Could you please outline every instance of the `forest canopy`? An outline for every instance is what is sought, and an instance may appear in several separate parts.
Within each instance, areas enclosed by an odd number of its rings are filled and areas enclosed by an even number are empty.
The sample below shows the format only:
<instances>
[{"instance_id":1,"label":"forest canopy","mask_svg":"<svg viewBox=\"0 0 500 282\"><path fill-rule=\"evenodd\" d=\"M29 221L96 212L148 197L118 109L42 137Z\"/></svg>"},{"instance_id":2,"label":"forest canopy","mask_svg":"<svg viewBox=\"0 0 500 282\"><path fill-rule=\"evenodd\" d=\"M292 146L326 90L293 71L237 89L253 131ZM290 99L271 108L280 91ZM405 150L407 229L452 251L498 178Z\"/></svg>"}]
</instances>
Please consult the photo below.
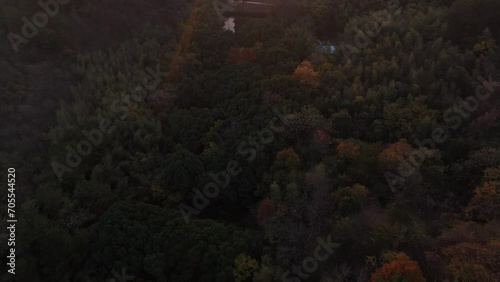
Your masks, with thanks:
<instances>
[{"instance_id":1,"label":"forest canopy","mask_svg":"<svg viewBox=\"0 0 500 282\"><path fill-rule=\"evenodd\" d=\"M14 49L7 35L23 35L23 17L30 18L42 9L34 0L3 1L0 5L0 60L1 132L0 164L5 184L9 167L17 170L15 197L17 224L15 275L3 271L1 281L119 281L126 272L131 281L234 281L245 282L300 281L406 281L499 281L500 189L500 2L496 0L355 0L274 0L267 11L250 14L220 13L219 4L206 0L175 1L171 0L72 0L58 6L58 11L34 37ZM2 264L7 265L11 250L0 233ZM8 189L2 189L0 207L7 212L10 194ZM235 32L223 28L225 19L234 18Z\"/></svg>"}]
</instances>

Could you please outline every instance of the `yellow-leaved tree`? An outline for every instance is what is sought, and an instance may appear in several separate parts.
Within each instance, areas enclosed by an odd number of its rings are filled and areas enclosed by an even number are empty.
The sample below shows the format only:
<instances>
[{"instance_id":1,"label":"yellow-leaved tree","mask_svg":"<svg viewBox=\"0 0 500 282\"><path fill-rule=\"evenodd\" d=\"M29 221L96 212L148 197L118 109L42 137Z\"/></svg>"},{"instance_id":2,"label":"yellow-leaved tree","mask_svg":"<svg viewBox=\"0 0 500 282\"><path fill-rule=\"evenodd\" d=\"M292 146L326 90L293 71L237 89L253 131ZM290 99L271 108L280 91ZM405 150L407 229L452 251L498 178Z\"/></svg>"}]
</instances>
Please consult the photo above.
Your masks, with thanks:
<instances>
[{"instance_id":1,"label":"yellow-leaved tree","mask_svg":"<svg viewBox=\"0 0 500 282\"><path fill-rule=\"evenodd\" d=\"M257 271L259 267L257 260L253 259L249 256L244 253L240 253L235 259L235 266L233 270L234 277L236 282L242 282L251 281L254 274Z\"/></svg>"}]
</instances>

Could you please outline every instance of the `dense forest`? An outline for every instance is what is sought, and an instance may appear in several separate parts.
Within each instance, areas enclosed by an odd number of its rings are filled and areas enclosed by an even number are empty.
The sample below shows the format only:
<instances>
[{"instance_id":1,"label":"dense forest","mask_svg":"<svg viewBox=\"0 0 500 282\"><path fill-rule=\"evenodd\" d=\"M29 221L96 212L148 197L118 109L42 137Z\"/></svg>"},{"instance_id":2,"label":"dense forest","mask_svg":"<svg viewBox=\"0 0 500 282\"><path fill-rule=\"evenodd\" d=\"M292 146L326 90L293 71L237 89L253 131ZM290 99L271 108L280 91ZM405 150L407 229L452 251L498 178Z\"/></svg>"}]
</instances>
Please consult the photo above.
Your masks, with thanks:
<instances>
[{"instance_id":1,"label":"dense forest","mask_svg":"<svg viewBox=\"0 0 500 282\"><path fill-rule=\"evenodd\" d=\"M149 281L252 282L292 281L347 282L500 281L500 0L282 0L265 15L235 16L235 31L223 30L224 18L219 9L224 0L41 0L5 0L0 3L0 172L1 186L0 281L53 282ZM15 168L16 240L15 274L7 272L10 252L8 230L3 227L8 215L8 168ZM53 13L40 28L32 24L32 37L27 37L26 21L44 22L41 4L50 2Z\"/></svg>"}]
</instances>

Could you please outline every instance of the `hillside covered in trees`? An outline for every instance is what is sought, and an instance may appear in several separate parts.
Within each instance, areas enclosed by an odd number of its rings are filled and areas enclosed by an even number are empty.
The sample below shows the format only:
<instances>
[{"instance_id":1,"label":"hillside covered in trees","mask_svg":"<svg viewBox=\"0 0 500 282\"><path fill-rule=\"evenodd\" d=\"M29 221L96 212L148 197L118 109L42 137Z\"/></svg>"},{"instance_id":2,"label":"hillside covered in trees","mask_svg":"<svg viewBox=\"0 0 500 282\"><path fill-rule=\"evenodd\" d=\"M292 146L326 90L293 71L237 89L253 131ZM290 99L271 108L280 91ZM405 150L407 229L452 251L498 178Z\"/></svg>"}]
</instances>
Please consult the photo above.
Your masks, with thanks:
<instances>
[{"instance_id":1,"label":"hillside covered in trees","mask_svg":"<svg viewBox=\"0 0 500 282\"><path fill-rule=\"evenodd\" d=\"M28 38L26 21L43 22L42 4L27 0L4 0L0 5L0 115L1 221L6 222L13 192L7 187L9 167L16 170L15 201L16 220L15 275L2 268L0 281L53 282L149 281L182 282L255 282L292 281L347 282L500 281L500 0L276 0L262 13L247 15L230 14L234 19L234 32L223 29L228 2L223 0L53 0L47 22ZM0 232L1 265L9 267L9 230Z\"/></svg>"}]
</instances>

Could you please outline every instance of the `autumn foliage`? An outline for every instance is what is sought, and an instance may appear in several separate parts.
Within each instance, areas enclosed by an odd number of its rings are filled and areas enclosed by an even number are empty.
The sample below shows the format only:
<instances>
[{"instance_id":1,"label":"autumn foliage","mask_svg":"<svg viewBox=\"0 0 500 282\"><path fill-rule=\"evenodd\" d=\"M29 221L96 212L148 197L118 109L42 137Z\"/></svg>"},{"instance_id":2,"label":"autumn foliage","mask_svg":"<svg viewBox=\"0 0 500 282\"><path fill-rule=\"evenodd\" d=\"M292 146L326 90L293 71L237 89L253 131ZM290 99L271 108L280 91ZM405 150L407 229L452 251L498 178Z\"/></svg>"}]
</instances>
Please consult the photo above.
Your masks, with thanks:
<instances>
[{"instance_id":1,"label":"autumn foliage","mask_svg":"<svg viewBox=\"0 0 500 282\"><path fill-rule=\"evenodd\" d=\"M418 282L424 282L426 281L418 264L418 263L412 260L402 259L398 259L384 265L373 273L370 280L372 282L395 282L399 281Z\"/></svg>"},{"instance_id":2,"label":"autumn foliage","mask_svg":"<svg viewBox=\"0 0 500 282\"><path fill-rule=\"evenodd\" d=\"M380 153L379 158L379 166L382 171L392 170L396 170L399 165L404 159L408 157L413 150L412 146L408 144L407 139L401 139L398 141L390 145Z\"/></svg>"},{"instance_id":3,"label":"autumn foliage","mask_svg":"<svg viewBox=\"0 0 500 282\"><path fill-rule=\"evenodd\" d=\"M227 60L228 64L235 64L243 62L253 62L256 60L256 56L251 48L243 47L245 48L231 48L228 53Z\"/></svg>"},{"instance_id":4,"label":"autumn foliage","mask_svg":"<svg viewBox=\"0 0 500 282\"><path fill-rule=\"evenodd\" d=\"M337 146L337 151L338 155L344 158L350 159L358 157L360 153L360 145L355 142L355 141L351 139L347 139L340 142Z\"/></svg>"},{"instance_id":5,"label":"autumn foliage","mask_svg":"<svg viewBox=\"0 0 500 282\"><path fill-rule=\"evenodd\" d=\"M300 163L300 159L296 152L295 152L293 148L290 148L279 151L277 154L276 157L277 162L278 161L282 161L286 163L290 163L291 164L296 165Z\"/></svg>"},{"instance_id":6,"label":"autumn foliage","mask_svg":"<svg viewBox=\"0 0 500 282\"><path fill-rule=\"evenodd\" d=\"M257 260L253 259L244 253L238 255L235 259L235 265L233 270L233 274L236 282L241 282L248 281L252 277L254 273L259 267Z\"/></svg>"},{"instance_id":7,"label":"autumn foliage","mask_svg":"<svg viewBox=\"0 0 500 282\"><path fill-rule=\"evenodd\" d=\"M259 225L262 225L266 220L268 218L273 215L276 211L276 207L273 201L268 198L265 198L261 203L258 209L257 214L257 221Z\"/></svg>"},{"instance_id":8,"label":"autumn foliage","mask_svg":"<svg viewBox=\"0 0 500 282\"><path fill-rule=\"evenodd\" d=\"M473 220L488 221L496 219L500 217L500 182L489 181L483 184L478 187L474 190L474 197L470 201L466 209L466 212Z\"/></svg>"},{"instance_id":9,"label":"autumn foliage","mask_svg":"<svg viewBox=\"0 0 500 282\"><path fill-rule=\"evenodd\" d=\"M435 251L430 251L426 252L427 260L429 264L438 277L445 278L455 277L460 281L476 281L493 282L500 281L500 245L498 240L500 233L497 222L492 222L484 224L479 224L472 222L464 222L455 226L451 229L445 232L437 239Z\"/></svg>"},{"instance_id":10,"label":"autumn foliage","mask_svg":"<svg viewBox=\"0 0 500 282\"><path fill-rule=\"evenodd\" d=\"M319 73L314 70L313 66L310 61L305 60L297 67L293 73L294 78L300 83L306 85L313 87L315 87L319 86Z\"/></svg>"}]
</instances>

